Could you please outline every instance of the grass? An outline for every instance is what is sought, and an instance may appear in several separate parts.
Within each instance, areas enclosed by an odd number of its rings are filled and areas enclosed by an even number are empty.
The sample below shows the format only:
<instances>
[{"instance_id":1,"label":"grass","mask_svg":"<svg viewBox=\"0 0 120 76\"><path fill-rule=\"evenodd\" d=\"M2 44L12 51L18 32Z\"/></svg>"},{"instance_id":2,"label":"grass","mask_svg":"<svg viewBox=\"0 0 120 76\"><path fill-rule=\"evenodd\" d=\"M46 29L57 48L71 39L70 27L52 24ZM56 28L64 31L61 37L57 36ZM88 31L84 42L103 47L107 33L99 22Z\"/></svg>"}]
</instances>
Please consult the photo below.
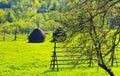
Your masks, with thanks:
<instances>
[{"instance_id":1,"label":"grass","mask_svg":"<svg viewBox=\"0 0 120 76\"><path fill-rule=\"evenodd\" d=\"M50 62L53 49L53 43L49 41L51 41L51 34L48 34L46 40L44 43L28 43L28 41L26 39L14 41L9 40L7 41L0 41L0 76L109 76L104 70L99 67L91 67L93 68L88 67L69 69L60 69L60 71L51 71L50 66ZM119 76L120 74L120 67L112 67L112 69L114 72L116 76Z\"/></svg>"}]
</instances>

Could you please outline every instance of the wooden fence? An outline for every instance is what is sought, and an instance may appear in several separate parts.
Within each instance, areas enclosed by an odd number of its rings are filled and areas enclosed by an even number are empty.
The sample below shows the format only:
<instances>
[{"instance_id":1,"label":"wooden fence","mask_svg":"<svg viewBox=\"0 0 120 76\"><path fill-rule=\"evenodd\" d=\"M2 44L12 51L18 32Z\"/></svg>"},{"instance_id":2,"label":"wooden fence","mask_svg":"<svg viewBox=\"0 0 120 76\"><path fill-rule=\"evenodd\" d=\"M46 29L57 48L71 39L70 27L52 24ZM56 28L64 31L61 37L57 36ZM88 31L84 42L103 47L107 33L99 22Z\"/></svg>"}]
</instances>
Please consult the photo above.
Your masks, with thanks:
<instances>
[{"instance_id":1,"label":"wooden fence","mask_svg":"<svg viewBox=\"0 0 120 76\"><path fill-rule=\"evenodd\" d=\"M13 34L8 34L6 33L4 37L3 33L0 33L0 41L7 41L20 40L27 40L28 38L28 34L22 34L18 33L16 36Z\"/></svg>"},{"instance_id":2,"label":"wooden fence","mask_svg":"<svg viewBox=\"0 0 120 76\"><path fill-rule=\"evenodd\" d=\"M97 58L96 60L97 56L96 58L94 54L94 58L91 54L82 53L82 50L73 50L75 51L71 50L66 50L63 48L71 48L75 49L80 47L57 47L56 45L56 41L54 44L54 49L52 57L51 55L52 59L51 62L50 67L52 70L56 70L59 71L59 69L70 68L76 68L85 67L89 67L98 66L97 63ZM120 47L116 47L115 55L114 60L114 66L119 66L120 64ZM104 59L107 60L109 60L109 58Z\"/></svg>"}]
</instances>

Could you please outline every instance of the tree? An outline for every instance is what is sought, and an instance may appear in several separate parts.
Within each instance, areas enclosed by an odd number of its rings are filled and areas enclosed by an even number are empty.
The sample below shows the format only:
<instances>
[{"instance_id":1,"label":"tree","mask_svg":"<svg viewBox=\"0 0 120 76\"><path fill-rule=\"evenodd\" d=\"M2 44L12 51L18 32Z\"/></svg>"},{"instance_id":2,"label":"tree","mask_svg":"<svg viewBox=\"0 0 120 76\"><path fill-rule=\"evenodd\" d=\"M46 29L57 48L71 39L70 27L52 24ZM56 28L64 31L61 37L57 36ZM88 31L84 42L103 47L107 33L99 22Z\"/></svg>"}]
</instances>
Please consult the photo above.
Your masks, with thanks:
<instances>
[{"instance_id":1,"label":"tree","mask_svg":"<svg viewBox=\"0 0 120 76\"><path fill-rule=\"evenodd\" d=\"M16 20L14 11L12 9L8 11L7 16L7 20L8 22L12 22Z\"/></svg>"},{"instance_id":2,"label":"tree","mask_svg":"<svg viewBox=\"0 0 120 76\"><path fill-rule=\"evenodd\" d=\"M4 22L6 23L2 24L0 28L2 28L0 30L3 34L3 41L7 40L6 39L6 33L10 33L10 27L9 29L10 23L8 22Z\"/></svg>"},{"instance_id":3,"label":"tree","mask_svg":"<svg viewBox=\"0 0 120 76\"><path fill-rule=\"evenodd\" d=\"M40 3L39 0L34 0L33 2L33 6L37 8L40 7Z\"/></svg>"},{"instance_id":4,"label":"tree","mask_svg":"<svg viewBox=\"0 0 120 76\"><path fill-rule=\"evenodd\" d=\"M114 53L115 55L115 47L119 44L120 40L120 25L119 23L117 28L113 30L114 29L110 28L110 18L115 16L118 15L118 12L112 12L116 10L114 7L116 3L120 2L119 0L111 1L113 0L103 0L105 1L97 0L75 0L77 1L72 1L69 3L73 5L74 6L70 7L70 10L65 10L70 12L63 13L64 18L61 19L63 25L65 25L65 26L69 32L70 42L72 39L70 38L75 38L73 37L77 36L76 46L82 47L82 49L86 54L86 55L90 57L92 53L93 55L94 53L94 58L98 59L97 60L98 65L102 68L107 72L111 75L109 76L114 76L114 74L110 68L108 66L109 63L112 67L115 58ZM112 11L109 10L112 9ZM108 60L105 59L108 58Z\"/></svg>"},{"instance_id":5,"label":"tree","mask_svg":"<svg viewBox=\"0 0 120 76\"><path fill-rule=\"evenodd\" d=\"M6 19L6 15L4 10L2 9L0 9L0 23L4 23Z\"/></svg>"},{"instance_id":6,"label":"tree","mask_svg":"<svg viewBox=\"0 0 120 76\"><path fill-rule=\"evenodd\" d=\"M32 17L31 21L35 23L36 23L36 28L40 28L44 21L45 21L43 16L40 12L40 14L38 14L33 17Z\"/></svg>"},{"instance_id":7,"label":"tree","mask_svg":"<svg viewBox=\"0 0 120 76\"><path fill-rule=\"evenodd\" d=\"M14 40L17 40L17 35L19 31L20 27L20 23L19 22L15 22L11 24L11 25L13 32L14 36Z\"/></svg>"}]
</instances>

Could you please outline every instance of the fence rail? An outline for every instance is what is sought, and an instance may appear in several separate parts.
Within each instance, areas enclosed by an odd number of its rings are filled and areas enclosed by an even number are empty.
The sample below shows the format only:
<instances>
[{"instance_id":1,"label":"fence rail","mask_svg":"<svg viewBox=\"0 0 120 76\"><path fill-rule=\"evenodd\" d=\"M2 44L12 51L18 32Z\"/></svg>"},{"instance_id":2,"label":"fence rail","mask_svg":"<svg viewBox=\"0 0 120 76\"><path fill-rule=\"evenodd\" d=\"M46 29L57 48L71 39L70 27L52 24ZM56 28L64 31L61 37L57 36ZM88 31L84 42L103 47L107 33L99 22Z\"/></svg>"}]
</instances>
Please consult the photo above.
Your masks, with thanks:
<instances>
[{"instance_id":1,"label":"fence rail","mask_svg":"<svg viewBox=\"0 0 120 76\"><path fill-rule=\"evenodd\" d=\"M80 48L82 47L57 47L56 45L56 41L54 44L54 49L52 57L51 55L52 59L51 61L50 68L53 70L59 70L61 67L61 69L66 67L69 68L73 67L71 68L75 67L74 68L80 67L78 68L85 66L86 68L86 66L90 67L94 66L98 66L97 63L97 58L92 56L90 53L88 57L88 54L81 53L81 50L74 50L76 48ZM116 51L114 59L114 64L112 65L120 66L120 57L119 59L120 55L120 46L115 47L117 48ZM65 48L67 49L72 48L73 50L61 50L59 49L64 49ZM109 58L105 58L104 60L109 61Z\"/></svg>"},{"instance_id":2,"label":"fence rail","mask_svg":"<svg viewBox=\"0 0 120 76\"><path fill-rule=\"evenodd\" d=\"M0 36L0 41L10 41L15 40L15 35L13 34L6 34L4 37L1 33ZM16 36L16 40L27 40L28 38L28 34L17 34Z\"/></svg>"}]
</instances>

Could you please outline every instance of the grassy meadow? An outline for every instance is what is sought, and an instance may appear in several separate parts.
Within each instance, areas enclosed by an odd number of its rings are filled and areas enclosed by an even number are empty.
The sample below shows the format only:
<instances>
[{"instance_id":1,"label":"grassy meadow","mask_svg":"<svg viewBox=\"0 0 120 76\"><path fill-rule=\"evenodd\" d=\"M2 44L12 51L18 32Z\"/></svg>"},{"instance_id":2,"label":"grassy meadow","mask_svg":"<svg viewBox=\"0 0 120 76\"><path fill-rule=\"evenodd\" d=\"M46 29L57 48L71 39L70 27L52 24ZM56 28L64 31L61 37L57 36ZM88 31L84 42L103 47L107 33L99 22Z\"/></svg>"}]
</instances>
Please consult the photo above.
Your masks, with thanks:
<instances>
[{"instance_id":1,"label":"grassy meadow","mask_svg":"<svg viewBox=\"0 0 120 76\"><path fill-rule=\"evenodd\" d=\"M0 76L109 76L104 70L99 67L85 67L69 69L60 69L60 71L51 71L50 66L51 57L53 49L54 44L51 42L50 42L52 38L50 37L53 35L49 34L46 37L46 41L42 43L28 43L28 42L27 38L21 39L19 39L15 41L11 39L11 40L2 41L2 39L1 38L0 45ZM120 74L120 67L112 67L113 72L114 70L115 76L119 76ZM9 36L8 38L10 38Z\"/></svg>"}]
</instances>

